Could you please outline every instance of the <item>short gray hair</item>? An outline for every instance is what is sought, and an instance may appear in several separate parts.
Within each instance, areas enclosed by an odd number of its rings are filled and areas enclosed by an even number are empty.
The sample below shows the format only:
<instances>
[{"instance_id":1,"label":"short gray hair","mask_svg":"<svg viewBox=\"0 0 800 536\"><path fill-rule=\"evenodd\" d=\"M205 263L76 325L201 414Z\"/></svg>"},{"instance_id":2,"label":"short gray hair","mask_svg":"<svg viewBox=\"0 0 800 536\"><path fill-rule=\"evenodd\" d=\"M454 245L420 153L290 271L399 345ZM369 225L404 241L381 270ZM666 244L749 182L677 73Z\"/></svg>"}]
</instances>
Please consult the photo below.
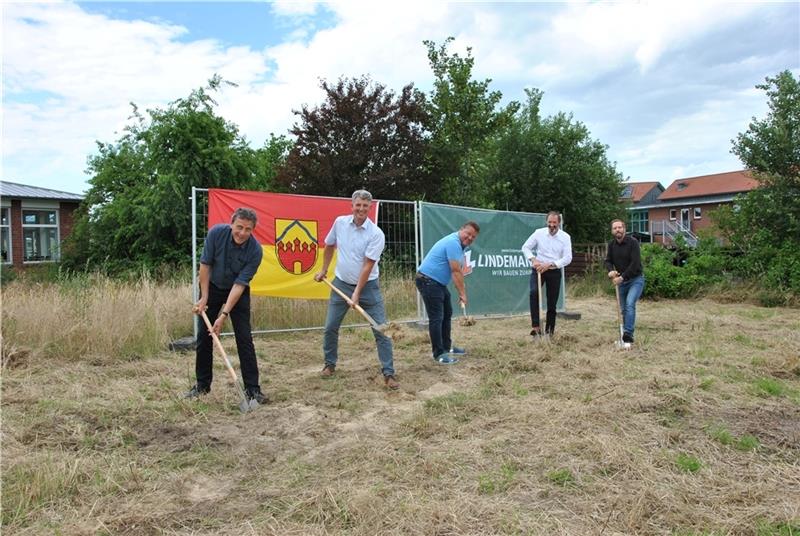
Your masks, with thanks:
<instances>
[{"instance_id":1,"label":"short gray hair","mask_svg":"<svg viewBox=\"0 0 800 536\"><path fill-rule=\"evenodd\" d=\"M372 202L372 195L368 190L360 189L353 192L352 197L352 201L354 202L358 199L363 199Z\"/></svg>"},{"instance_id":2,"label":"short gray hair","mask_svg":"<svg viewBox=\"0 0 800 536\"><path fill-rule=\"evenodd\" d=\"M254 227L257 225L257 216L254 210L249 208L243 207L238 207L234 212L231 219L231 223L234 223L236 219L242 219L247 220L252 222Z\"/></svg>"}]
</instances>

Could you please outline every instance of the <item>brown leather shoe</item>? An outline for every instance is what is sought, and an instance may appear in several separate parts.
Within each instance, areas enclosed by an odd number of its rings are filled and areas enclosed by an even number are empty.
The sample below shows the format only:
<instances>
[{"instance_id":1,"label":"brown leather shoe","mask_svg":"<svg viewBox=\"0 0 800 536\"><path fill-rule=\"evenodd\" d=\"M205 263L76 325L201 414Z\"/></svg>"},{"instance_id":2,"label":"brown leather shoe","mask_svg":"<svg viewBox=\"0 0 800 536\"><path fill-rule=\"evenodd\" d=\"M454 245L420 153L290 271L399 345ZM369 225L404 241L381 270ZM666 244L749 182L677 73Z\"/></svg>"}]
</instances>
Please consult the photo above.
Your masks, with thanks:
<instances>
[{"instance_id":1,"label":"brown leather shoe","mask_svg":"<svg viewBox=\"0 0 800 536\"><path fill-rule=\"evenodd\" d=\"M334 375L335 371L335 366L333 365L325 365L321 373L321 377L326 378L332 377Z\"/></svg>"},{"instance_id":2,"label":"brown leather shoe","mask_svg":"<svg viewBox=\"0 0 800 536\"><path fill-rule=\"evenodd\" d=\"M389 389L391 390L395 390L399 389L400 385L399 383L393 375L388 375L384 377L385 386Z\"/></svg>"}]
</instances>

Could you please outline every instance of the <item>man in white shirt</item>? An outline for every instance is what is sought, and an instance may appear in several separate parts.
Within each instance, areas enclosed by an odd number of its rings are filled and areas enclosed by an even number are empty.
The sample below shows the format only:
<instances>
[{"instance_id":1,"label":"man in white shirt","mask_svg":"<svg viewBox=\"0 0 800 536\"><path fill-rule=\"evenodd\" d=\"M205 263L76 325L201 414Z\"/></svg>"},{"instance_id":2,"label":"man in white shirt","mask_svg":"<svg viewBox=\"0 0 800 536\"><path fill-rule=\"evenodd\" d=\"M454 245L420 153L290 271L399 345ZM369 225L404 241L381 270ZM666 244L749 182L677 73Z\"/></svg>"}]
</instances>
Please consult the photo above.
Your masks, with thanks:
<instances>
[{"instance_id":1,"label":"man in white shirt","mask_svg":"<svg viewBox=\"0 0 800 536\"><path fill-rule=\"evenodd\" d=\"M352 215L338 216L325 239L322 270L314 276L316 281L322 281L326 276L335 250L339 250L332 284L352 299L346 301L337 293L331 291L325 327L323 348L325 364L321 375L328 378L334 374L338 357L338 347L339 327L348 310L358 304L380 325L386 322L384 303L378 282L379 272L378 262L385 246L385 236L381 229L367 217L372 203L372 196L367 190L357 190L352 195ZM393 351L391 339L382 333L373 329L385 384L390 389L395 390L399 388L393 367Z\"/></svg>"},{"instance_id":2,"label":"man in white shirt","mask_svg":"<svg viewBox=\"0 0 800 536\"><path fill-rule=\"evenodd\" d=\"M526 241L522 247L522 251L526 258L532 265L532 270L530 282L530 310L532 322L531 336L537 337L541 335L539 312L539 294L537 273L541 273L542 285L546 287L547 307L545 333L552 336L554 332L556 317L556 307L560 292L562 274L561 270L571 262L572 256L571 238L567 233L560 229L561 217L560 212L552 211L547 214L547 227L537 229Z\"/></svg>"}]
</instances>

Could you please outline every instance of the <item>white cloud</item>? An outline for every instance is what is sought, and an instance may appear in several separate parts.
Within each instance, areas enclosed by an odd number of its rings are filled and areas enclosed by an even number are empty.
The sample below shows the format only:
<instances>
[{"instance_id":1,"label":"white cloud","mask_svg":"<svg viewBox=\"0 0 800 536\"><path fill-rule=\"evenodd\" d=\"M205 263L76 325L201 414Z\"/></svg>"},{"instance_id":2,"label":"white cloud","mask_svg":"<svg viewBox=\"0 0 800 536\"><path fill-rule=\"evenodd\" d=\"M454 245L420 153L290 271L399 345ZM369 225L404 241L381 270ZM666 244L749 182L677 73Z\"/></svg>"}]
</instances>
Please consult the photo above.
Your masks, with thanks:
<instances>
[{"instance_id":1,"label":"white cloud","mask_svg":"<svg viewBox=\"0 0 800 536\"><path fill-rule=\"evenodd\" d=\"M562 77L571 81L589 79L615 70L634 61L643 73L655 67L660 59L668 50L676 49L709 32L753 15L758 6L754 3L702 2L677 4L673 2L651 1L583 4L574 2L553 18L549 28L539 31L532 41L571 67L562 71Z\"/></svg>"},{"instance_id":2,"label":"white cloud","mask_svg":"<svg viewBox=\"0 0 800 536\"><path fill-rule=\"evenodd\" d=\"M767 109L762 92L748 90L732 94L726 99L708 99L697 112L673 117L641 138L633 139L619 146L618 150L611 152L620 160L626 162L626 173L634 180L659 180L666 186L677 178L741 169L742 165L736 156L730 153L732 138L746 129L752 115L763 116ZM658 175L641 175L645 170L659 170Z\"/></svg>"},{"instance_id":3,"label":"white cloud","mask_svg":"<svg viewBox=\"0 0 800 536\"><path fill-rule=\"evenodd\" d=\"M271 3L272 11L273 13L279 16L294 17L299 16L310 16L315 14L319 5L319 2L310 0L302 1L304 0L279 0Z\"/></svg>"},{"instance_id":4,"label":"white cloud","mask_svg":"<svg viewBox=\"0 0 800 536\"><path fill-rule=\"evenodd\" d=\"M274 2L268 7L286 29L278 44L257 51L247 45L227 46L215 39L187 41L188 29L166 21L126 21L86 12L73 3L4 4L3 9L3 176L65 190L83 190L85 157L95 151L94 140L114 141L130 112L129 101L143 108L162 106L205 84L215 72L240 85L219 94L220 114L237 125L255 147L261 145L269 133L284 134L295 120L290 110L322 102L319 80L366 75L396 91L411 81L426 92L433 81L422 40L429 39L441 45L450 34L456 38L450 49L464 56L467 46L473 47L476 79L493 78L492 89L502 89L507 98L522 99L524 86L545 89L544 108L570 112L594 129L593 134L611 146L610 156L627 176L644 179L654 170L675 169L675 162L726 162L729 141L763 105L763 92L735 97L731 90L750 86L777 72L775 64L797 69L797 53L768 44L774 36L755 26L763 9L780 10L781 5L645 2L545 4L335 2ZM730 43L743 43L738 32L715 44L710 36L745 23L752 28L749 39L765 33L760 48L717 63L703 63L698 58L712 45L728 52ZM629 138L635 125L637 138ZM772 15L771 25L781 21ZM328 27L316 29L322 20Z\"/></svg>"},{"instance_id":5,"label":"white cloud","mask_svg":"<svg viewBox=\"0 0 800 536\"><path fill-rule=\"evenodd\" d=\"M134 102L142 109L163 105L203 85L216 73L248 86L268 72L266 58L246 47L223 48L217 41L205 40L183 43L177 39L187 33L185 28L165 23L114 20L102 15L87 14L75 4L10 4L3 7L3 56L4 80L3 148L4 172L20 181L65 188L59 181L79 182L71 189L82 190L86 157L95 151L95 140L113 141L131 113L130 102ZM51 172L56 163L65 163L65 169L61 174ZM81 161L79 166L66 164Z\"/></svg>"}]
</instances>

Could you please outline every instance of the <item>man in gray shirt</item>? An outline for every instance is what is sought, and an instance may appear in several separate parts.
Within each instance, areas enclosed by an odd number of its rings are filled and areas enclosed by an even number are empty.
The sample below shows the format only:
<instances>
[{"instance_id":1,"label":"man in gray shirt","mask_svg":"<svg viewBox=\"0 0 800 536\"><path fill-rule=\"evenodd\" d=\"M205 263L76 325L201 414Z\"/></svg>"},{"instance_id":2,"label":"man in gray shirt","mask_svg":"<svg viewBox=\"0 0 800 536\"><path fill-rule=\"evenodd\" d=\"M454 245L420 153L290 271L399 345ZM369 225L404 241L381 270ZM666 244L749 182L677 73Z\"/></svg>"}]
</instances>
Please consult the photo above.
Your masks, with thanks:
<instances>
[{"instance_id":1,"label":"man in gray shirt","mask_svg":"<svg viewBox=\"0 0 800 536\"><path fill-rule=\"evenodd\" d=\"M259 386L259 375L250 322L250 291L249 284L258 269L263 253L262 247L252 234L257 222L257 217L253 209L237 208L232 216L231 224L218 224L212 227L206 237L199 270L200 298L194 308L196 313L206 310L210 318L214 319L212 329L218 336L226 320L230 318L234 331L246 396L262 405L268 401ZM189 398L196 398L210 391L213 375L212 368L213 340L204 325L198 332L196 350L196 384L185 396Z\"/></svg>"}]
</instances>

